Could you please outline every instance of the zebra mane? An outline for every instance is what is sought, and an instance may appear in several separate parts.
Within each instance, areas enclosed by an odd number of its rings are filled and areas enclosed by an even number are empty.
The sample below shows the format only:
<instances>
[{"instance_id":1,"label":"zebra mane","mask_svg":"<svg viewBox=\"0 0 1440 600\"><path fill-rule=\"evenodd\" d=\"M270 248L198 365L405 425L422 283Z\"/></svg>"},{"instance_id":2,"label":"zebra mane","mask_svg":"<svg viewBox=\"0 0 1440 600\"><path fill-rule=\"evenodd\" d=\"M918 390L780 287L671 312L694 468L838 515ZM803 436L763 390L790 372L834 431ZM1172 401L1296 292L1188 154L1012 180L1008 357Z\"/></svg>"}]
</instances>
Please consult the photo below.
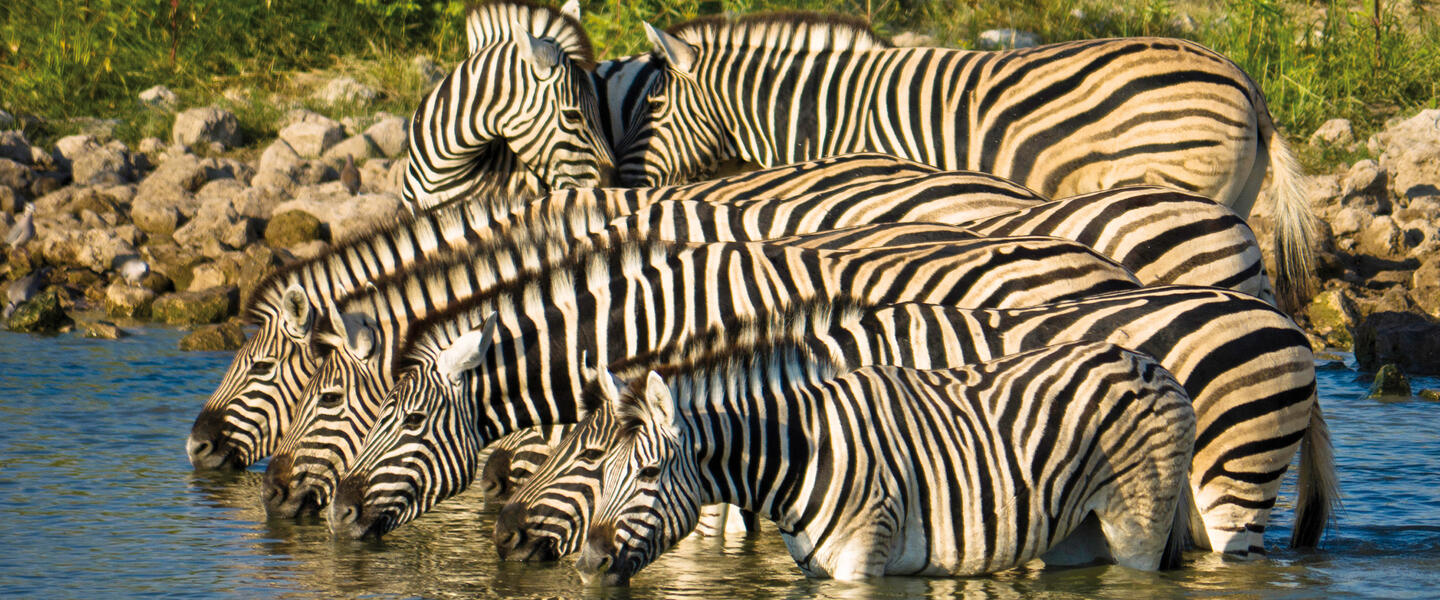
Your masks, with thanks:
<instances>
[{"instance_id":1,"label":"zebra mane","mask_svg":"<svg viewBox=\"0 0 1440 600\"><path fill-rule=\"evenodd\" d=\"M517 23L523 25L533 37L554 41L569 58L587 70L593 69L595 64L593 48L586 32L578 21L554 7L523 0L492 0L470 6L467 10L465 25L468 48L472 50L499 42L512 41L512 25Z\"/></svg>"},{"instance_id":2,"label":"zebra mane","mask_svg":"<svg viewBox=\"0 0 1440 600\"><path fill-rule=\"evenodd\" d=\"M677 389L692 402L698 399L712 399L717 392L723 397L731 396L726 390L736 388L750 389L758 372L786 372L788 378L831 379L842 372L836 357L818 354L803 336L784 336L724 347L712 348L698 356L678 362L653 366L648 369L657 372L672 390ZM621 437L632 436L643 429L643 416L646 412L644 394L647 376L629 378L629 384L618 399L616 416Z\"/></svg>"},{"instance_id":3,"label":"zebra mane","mask_svg":"<svg viewBox=\"0 0 1440 600\"><path fill-rule=\"evenodd\" d=\"M269 272L254 285L243 299L240 314L245 321L252 324L260 322L274 314L274 307L278 307L285 289L292 283L301 283L306 280L305 273L312 270L326 270L328 264L336 261L345 262L339 257L359 247L374 243L375 238L384 238L392 241L399 232L419 227L424 221L439 227L480 223L492 223L501 219L507 219L531 203L532 199L521 196L496 195L483 198L470 198L453 200L430 208L414 215L402 212L392 221L379 220L368 224L309 259L293 261Z\"/></svg>"},{"instance_id":4,"label":"zebra mane","mask_svg":"<svg viewBox=\"0 0 1440 600\"><path fill-rule=\"evenodd\" d=\"M667 32L691 44L707 47L750 48L811 51L834 50L867 50L893 48L891 42L871 29L868 21L862 18L839 14L798 11L785 11L753 14L730 19L721 16L703 17L672 26Z\"/></svg>"},{"instance_id":5,"label":"zebra mane","mask_svg":"<svg viewBox=\"0 0 1440 600\"><path fill-rule=\"evenodd\" d=\"M453 304L412 324L396 355L395 372L421 364L433 363L436 356L460 336L483 325L497 300L528 296L537 289L550 290L573 288L576 284L573 275L577 271L618 273L626 265L641 264L655 256L674 253L681 244L663 239L653 233L639 233L627 230L610 230L583 238L561 237L556 240L569 245L569 253L534 272L511 278L487 292ZM560 344L563 340L546 340L541 343ZM621 262L620 268L611 269L610 263Z\"/></svg>"}]
</instances>

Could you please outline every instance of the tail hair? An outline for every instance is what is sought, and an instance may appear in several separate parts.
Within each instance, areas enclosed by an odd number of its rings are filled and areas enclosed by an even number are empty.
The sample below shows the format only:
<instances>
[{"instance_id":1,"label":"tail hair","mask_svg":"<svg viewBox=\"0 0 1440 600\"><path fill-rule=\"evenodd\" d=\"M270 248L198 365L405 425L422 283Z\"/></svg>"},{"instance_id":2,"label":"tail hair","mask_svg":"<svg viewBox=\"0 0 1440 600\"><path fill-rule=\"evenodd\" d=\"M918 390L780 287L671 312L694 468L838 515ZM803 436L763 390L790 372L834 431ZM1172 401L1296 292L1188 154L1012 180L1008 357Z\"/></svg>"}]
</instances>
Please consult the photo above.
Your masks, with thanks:
<instances>
[{"instance_id":1,"label":"tail hair","mask_svg":"<svg viewBox=\"0 0 1440 600\"><path fill-rule=\"evenodd\" d=\"M1312 404L1309 423L1301 443L1300 462L1297 484L1296 516L1290 543L1292 548L1316 548L1340 503L1338 484L1330 435L1317 398Z\"/></svg>"},{"instance_id":2,"label":"tail hair","mask_svg":"<svg viewBox=\"0 0 1440 600\"><path fill-rule=\"evenodd\" d=\"M1274 204L1274 249L1276 266L1275 281L1276 293L1282 308L1292 314L1313 296L1316 285L1314 248L1318 237L1318 221L1311 211L1307 202L1303 171L1281 135L1267 119L1261 130L1269 134L1261 134L1268 151L1271 179L1271 194Z\"/></svg>"}]
</instances>

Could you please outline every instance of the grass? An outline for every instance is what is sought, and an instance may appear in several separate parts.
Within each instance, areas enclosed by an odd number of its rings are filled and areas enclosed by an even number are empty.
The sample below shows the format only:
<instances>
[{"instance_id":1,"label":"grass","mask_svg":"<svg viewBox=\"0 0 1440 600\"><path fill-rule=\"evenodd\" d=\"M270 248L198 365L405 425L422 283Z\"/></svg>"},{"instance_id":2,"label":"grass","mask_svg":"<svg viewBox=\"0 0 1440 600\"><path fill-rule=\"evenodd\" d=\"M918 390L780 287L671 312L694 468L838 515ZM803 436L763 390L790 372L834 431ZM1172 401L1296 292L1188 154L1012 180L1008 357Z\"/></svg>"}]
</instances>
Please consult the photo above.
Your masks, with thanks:
<instances>
[{"instance_id":1,"label":"grass","mask_svg":"<svg viewBox=\"0 0 1440 600\"><path fill-rule=\"evenodd\" d=\"M322 108L336 118L385 110L406 116L427 86L409 64L413 55L426 53L443 66L455 63L463 48L463 2L450 0L58 0L50 3L0 3L0 108L22 116L33 141L51 140L80 126L66 119L89 116L121 118L115 137L131 142L145 136L166 137L172 117L140 107L135 96L152 85L163 84L180 94L183 106L217 104L235 111L252 140L273 136L278 118L291 107ZM1363 138L1395 114L1435 106L1440 94L1440 29L1435 11L1421 0L1295 2L1291 0L1141 0L1118 4L1097 1L1021 0L1010 2L895 0L638 0L591 0L584 3L584 23L601 58L614 58L648 50L640 22L666 26L701 15L790 9L831 10L868 17L883 35L913 30L933 36L939 45L969 48L981 30L1004 27L1036 32L1046 42L1113 36L1160 35L1194 39L1232 58L1260 83L1278 123L1293 137L1302 138L1329 117L1350 118ZM382 91L381 101L369 107L317 107L308 98L312 87L323 80L305 73L348 74ZM1311 166L1353 158L1353 152L1304 152Z\"/></svg>"}]
</instances>

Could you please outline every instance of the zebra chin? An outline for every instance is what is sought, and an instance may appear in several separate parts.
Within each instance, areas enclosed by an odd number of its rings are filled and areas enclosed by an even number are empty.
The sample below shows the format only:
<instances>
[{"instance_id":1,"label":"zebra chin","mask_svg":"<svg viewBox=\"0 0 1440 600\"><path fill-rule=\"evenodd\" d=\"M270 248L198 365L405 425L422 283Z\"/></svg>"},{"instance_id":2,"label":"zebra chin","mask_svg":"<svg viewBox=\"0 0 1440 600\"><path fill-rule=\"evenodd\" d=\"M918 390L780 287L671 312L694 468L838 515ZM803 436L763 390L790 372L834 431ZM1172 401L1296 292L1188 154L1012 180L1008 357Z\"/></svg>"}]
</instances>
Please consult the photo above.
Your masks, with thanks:
<instances>
[{"instance_id":1,"label":"zebra chin","mask_svg":"<svg viewBox=\"0 0 1440 600\"><path fill-rule=\"evenodd\" d=\"M291 473L292 461L290 455L281 455L272 459L263 479L262 496L268 517L293 519L305 516L318 516L327 503L326 499L328 495L322 487L313 484L303 473L296 477Z\"/></svg>"},{"instance_id":2,"label":"zebra chin","mask_svg":"<svg viewBox=\"0 0 1440 600\"><path fill-rule=\"evenodd\" d=\"M619 551L614 541L613 526L609 529L611 536L590 537L575 564L584 585L613 587L628 586L631 578L641 567L638 560L627 560L625 556L617 555ZM591 536L603 533L602 528L591 528Z\"/></svg>"},{"instance_id":3,"label":"zebra chin","mask_svg":"<svg viewBox=\"0 0 1440 600\"><path fill-rule=\"evenodd\" d=\"M333 536L354 539L377 539L400 524L397 511L389 509L379 510L366 504L364 494L368 477L346 477L340 484L326 514L329 527Z\"/></svg>"},{"instance_id":4,"label":"zebra chin","mask_svg":"<svg viewBox=\"0 0 1440 600\"><path fill-rule=\"evenodd\" d=\"M531 534L528 527L529 513L523 504L509 503L503 507L496 519L495 530L493 538L498 556L504 561L529 562L556 562L560 557L557 541L551 537Z\"/></svg>"}]
</instances>

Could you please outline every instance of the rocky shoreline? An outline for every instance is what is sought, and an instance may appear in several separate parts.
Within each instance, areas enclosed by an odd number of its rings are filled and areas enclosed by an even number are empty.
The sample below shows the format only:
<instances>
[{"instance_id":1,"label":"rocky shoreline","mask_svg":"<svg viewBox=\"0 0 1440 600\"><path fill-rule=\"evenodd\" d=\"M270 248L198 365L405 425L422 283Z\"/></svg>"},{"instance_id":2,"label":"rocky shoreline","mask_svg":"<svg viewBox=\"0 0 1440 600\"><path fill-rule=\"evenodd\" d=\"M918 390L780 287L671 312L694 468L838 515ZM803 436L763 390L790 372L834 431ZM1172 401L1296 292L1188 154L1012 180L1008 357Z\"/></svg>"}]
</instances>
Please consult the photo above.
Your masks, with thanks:
<instances>
[{"instance_id":1,"label":"rocky shoreline","mask_svg":"<svg viewBox=\"0 0 1440 600\"><path fill-rule=\"evenodd\" d=\"M405 118L385 113L340 121L300 108L284 115L278 139L248 146L263 149L253 161L235 158L256 153L235 150L240 143L234 114L208 106L176 113L170 141L147 137L133 148L100 134L63 137L51 149L32 146L20 130L0 130L0 237L24 226L26 204L33 204L33 238L6 250L0 273L14 306L5 326L14 331L53 332L77 328L97 338L123 336L121 325L150 321L195 329L180 345L186 349L232 349L244 340L238 317L244 290L272 268L322 252L330 244L398 212L407 130ZM1427 110L1392 124L1367 140L1356 140L1348 122L1329 121L1310 137L1309 144L1371 155L1333 174L1311 175L1309 197L1322 232L1319 294L1296 316L1323 358L1328 350L1353 351L1363 371L1393 363L1410 375L1440 373L1440 110ZM1263 244L1269 241L1268 203L1262 195L1250 220ZM348 156L358 165L359 189L353 194L339 179ZM28 295L13 283L34 273L42 280ZM163 92L147 90L151 102L168 102Z\"/></svg>"}]
</instances>

